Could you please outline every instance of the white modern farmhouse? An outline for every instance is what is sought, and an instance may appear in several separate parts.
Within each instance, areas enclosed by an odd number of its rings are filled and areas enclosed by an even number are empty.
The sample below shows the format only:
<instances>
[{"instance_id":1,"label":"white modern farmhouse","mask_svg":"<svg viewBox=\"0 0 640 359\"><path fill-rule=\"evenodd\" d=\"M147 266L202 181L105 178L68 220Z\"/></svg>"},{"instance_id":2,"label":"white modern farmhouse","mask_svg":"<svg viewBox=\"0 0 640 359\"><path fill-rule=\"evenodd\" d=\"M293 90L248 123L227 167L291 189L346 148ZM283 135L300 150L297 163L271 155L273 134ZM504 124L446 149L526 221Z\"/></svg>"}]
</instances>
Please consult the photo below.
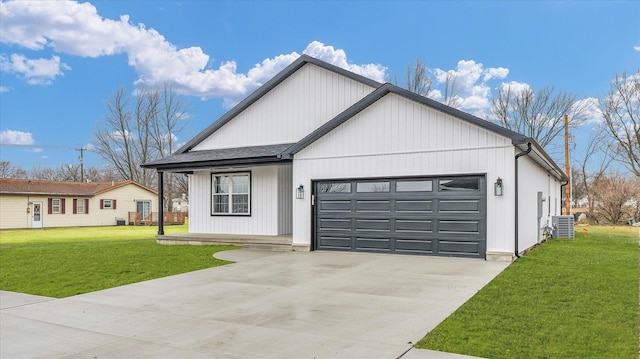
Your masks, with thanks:
<instances>
[{"instance_id":1,"label":"white modern farmhouse","mask_svg":"<svg viewBox=\"0 0 640 359\"><path fill-rule=\"evenodd\" d=\"M158 241L177 242L213 241L285 245L290 250L327 250L471 257L496 260L509 260L541 241L541 228L552 215L560 214L561 187L568 180L563 172L533 139L390 84L382 84L311 57L303 55L169 157L143 165L157 170L161 189L164 172L186 173L189 177L189 234L168 237L160 224Z\"/></svg>"}]
</instances>

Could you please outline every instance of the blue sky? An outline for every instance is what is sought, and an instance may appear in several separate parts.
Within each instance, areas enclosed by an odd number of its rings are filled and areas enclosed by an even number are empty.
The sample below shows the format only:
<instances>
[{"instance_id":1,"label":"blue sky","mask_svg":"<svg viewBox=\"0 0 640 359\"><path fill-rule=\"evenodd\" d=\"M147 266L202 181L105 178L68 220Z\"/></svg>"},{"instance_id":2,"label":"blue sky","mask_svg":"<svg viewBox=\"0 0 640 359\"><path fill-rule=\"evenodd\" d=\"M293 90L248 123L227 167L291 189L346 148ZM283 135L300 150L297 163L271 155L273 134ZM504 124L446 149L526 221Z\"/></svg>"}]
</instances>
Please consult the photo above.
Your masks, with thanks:
<instances>
[{"instance_id":1,"label":"blue sky","mask_svg":"<svg viewBox=\"0 0 640 359\"><path fill-rule=\"evenodd\" d=\"M503 84L516 84L535 88L554 84L558 90L569 91L592 104L591 125L598 121L597 98L604 95L615 72L637 72L640 67L640 1L187 1L122 1L79 2L1 1L0 9L0 158L29 170L35 166L44 168L77 163L79 152L73 149L91 146L94 131L106 113L105 103L118 88L125 87L132 93L139 86L153 87L168 81L183 94L190 108L186 130L178 141L186 142L301 54L305 53L380 81L390 81L395 74L401 81L407 66L421 58L435 76L451 70L457 73L463 110L481 116L487 116L491 96ZM93 152L85 152L85 165L102 166L102 160ZM578 151L590 126L575 131ZM431 97L439 98L436 90Z\"/></svg>"}]
</instances>

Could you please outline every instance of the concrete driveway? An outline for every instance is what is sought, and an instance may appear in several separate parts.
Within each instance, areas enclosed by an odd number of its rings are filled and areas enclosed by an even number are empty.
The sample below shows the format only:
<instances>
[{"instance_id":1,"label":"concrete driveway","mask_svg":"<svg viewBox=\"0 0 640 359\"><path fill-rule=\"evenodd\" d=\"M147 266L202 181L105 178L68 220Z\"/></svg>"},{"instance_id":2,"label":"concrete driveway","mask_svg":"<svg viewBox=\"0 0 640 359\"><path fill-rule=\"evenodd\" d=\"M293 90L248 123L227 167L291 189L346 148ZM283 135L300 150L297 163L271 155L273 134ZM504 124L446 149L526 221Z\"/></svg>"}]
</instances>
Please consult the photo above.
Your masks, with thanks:
<instances>
[{"instance_id":1,"label":"concrete driveway","mask_svg":"<svg viewBox=\"0 0 640 359\"><path fill-rule=\"evenodd\" d=\"M61 299L55 299L0 291L0 358L332 358L462 358L457 355L415 349L411 346L448 316L505 268L509 264L471 259L328 252L297 252L277 253L237 250L216 254L237 263Z\"/></svg>"}]
</instances>

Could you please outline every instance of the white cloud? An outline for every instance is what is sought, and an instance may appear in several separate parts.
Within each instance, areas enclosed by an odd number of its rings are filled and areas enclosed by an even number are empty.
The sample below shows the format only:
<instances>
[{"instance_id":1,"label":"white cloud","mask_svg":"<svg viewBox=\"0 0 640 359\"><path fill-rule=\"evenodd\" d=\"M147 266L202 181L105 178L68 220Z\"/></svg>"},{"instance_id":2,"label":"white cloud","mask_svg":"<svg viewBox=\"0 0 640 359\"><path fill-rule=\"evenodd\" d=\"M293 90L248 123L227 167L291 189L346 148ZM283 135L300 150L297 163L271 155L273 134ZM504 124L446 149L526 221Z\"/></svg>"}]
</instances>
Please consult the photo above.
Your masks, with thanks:
<instances>
[{"instance_id":1,"label":"white cloud","mask_svg":"<svg viewBox=\"0 0 640 359\"><path fill-rule=\"evenodd\" d=\"M634 46L634 50L636 51L640 51L640 46Z\"/></svg>"},{"instance_id":2,"label":"white cloud","mask_svg":"<svg viewBox=\"0 0 640 359\"><path fill-rule=\"evenodd\" d=\"M245 74L237 72L237 64L233 60L220 63L218 69L210 69L210 57L199 47L178 48L157 31L142 24L132 24L128 15L122 15L119 20L107 19L98 14L96 9L90 2L78 3L74 1L9 1L0 3L0 42L34 50L52 49L56 53L76 56L89 57L107 56L124 53L128 55L128 64L134 68L139 76L135 83L139 86L155 87L167 82L172 83L174 89L184 94L205 98L220 97L228 104L232 104L247 95L300 56L297 52L267 58L253 67ZM382 82L387 68L377 64L358 65L349 63L345 51L313 40L303 52L338 66ZM51 68L47 76L26 78L33 83L53 81ZM60 74L65 65L60 63L56 76Z\"/></svg>"},{"instance_id":3,"label":"white cloud","mask_svg":"<svg viewBox=\"0 0 640 359\"><path fill-rule=\"evenodd\" d=\"M32 134L28 132L16 131L7 129L0 131L0 144L7 145L33 145L35 141L32 136Z\"/></svg>"},{"instance_id":4,"label":"white cloud","mask_svg":"<svg viewBox=\"0 0 640 359\"><path fill-rule=\"evenodd\" d=\"M501 67L495 68L484 68L483 63L477 63L473 60L460 60L457 65L456 69L444 70L437 68L433 70L434 76L438 84L443 85L447 80L447 78L455 78L455 82L454 93L456 93L458 98L459 107L463 110L473 113L480 116L484 115L490 109L491 88L486 82L495 79L503 79L508 75L509 70ZM437 100L442 100L443 96L441 90L435 89L429 96Z\"/></svg>"},{"instance_id":5,"label":"white cloud","mask_svg":"<svg viewBox=\"0 0 640 359\"><path fill-rule=\"evenodd\" d=\"M500 90L509 88L513 92L519 93L526 90L532 90L531 86L529 85L530 84L513 81L512 81L500 84L499 88Z\"/></svg>"},{"instance_id":6,"label":"white cloud","mask_svg":"<svg viewBox=\"0 0 640 359\"><path fill-rule=\"evenodd\" d=\"M571 109L575 112L578 112L581 117L585 119L585 123L597 123L602 122L603 118L602 113L600 106L600 102L598 98L590 97L577 100L573 105Z\"/></svg>"},{"instance_id":7,"label":"white cloud","mask_svg":"<svg viewBox=\"0 0 640 359\"><path fill-rule=\"evenodd\" d=\"M347 59L346 52L342 49L334 49L334 47L326 45L318 41L312 41L303 52L303 53L321 60L332 64L350 71L372 79L379 82L384 82L387 68L379 64L368 64L362 65L350 64Z\"/></svg>"},{"instance_id":8,"label":"white cloud","mask_svg":"<svg viewBox=\"0 0 640 359\"><path fill-rule=\"evenodd\" d=\"M16 73L22 75L26 79L27 83L35 85L40 84L50 84L58 76L64 75L63 74L62 70L70 70L71 68L63 62L62 64L59 57L54 55L49 59L39 58L41 59L28 59L24 56L19 54L14 54L8 59L0 54L0 68L2 71Z\"/></svg>"},{"instance_id":9,"label":"white cloud","mask_svg":"<svg viewBox=\"0 0 640 359\"><path fill-rule=\"evenodd\" d=\"M0 93L4 92L8 92L10 91L8 87L2 86L0 86Z\"/></svg>"},{"instance_id":10,"label":"white cloud","mask_svg":"<svg viewBox=\"0 0 640 359\"><path fill-rule=\"evenodd\" d=\"M486 69L484 73L483 80L485 82L494 78L503 79L507 77L509 72L509 70L505 68L500 67L498 68L490 68Z\"/></svg>"}]
</instances>

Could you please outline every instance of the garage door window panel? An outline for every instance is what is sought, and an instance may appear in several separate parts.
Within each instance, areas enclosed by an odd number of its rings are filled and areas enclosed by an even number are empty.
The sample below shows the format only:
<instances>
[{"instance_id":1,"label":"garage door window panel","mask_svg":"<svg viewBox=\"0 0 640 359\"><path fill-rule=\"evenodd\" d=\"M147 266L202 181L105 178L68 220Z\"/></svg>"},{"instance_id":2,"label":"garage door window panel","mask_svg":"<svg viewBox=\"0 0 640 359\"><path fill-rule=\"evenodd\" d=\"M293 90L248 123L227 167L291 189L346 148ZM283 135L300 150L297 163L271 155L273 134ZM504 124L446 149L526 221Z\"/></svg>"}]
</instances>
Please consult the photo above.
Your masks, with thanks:
<instances>
[{"instance_id":1,"label":"garage door window panel","mask_svg":"<svg viewBox=\"0 0 640 359\"><path fill-rule=\"evenodd\" d=\"M319 193L351 193L352 191L351 183L347 182L338 182L334 183L323 183L319 184Z\"/></svg>"},{"instance_id":2,"label":"garage door window panel","mask_svg":"<svg viewBox=\"0 0 640 359\"><path fill-rule=\"evenodd\" d=\"M415 180L411 181L396 181L396 192L431 192L433 189L433 184L432 180L425 181L425 180Z\"/></svg>"},{"instance_id":3,"label":"garage door window panel","mask_svg":"<svg viewBox=\"0 0 640 359\"><path fill-rule=\"evenodd\" d=\"M438 180L439 186L439 191L466 191L464 192L473 191L480 191L480 179L471 177L460 177L462 178L448 179L442 179Z\"/></svg>"},{"instance_id":4,"label":"garage door window panel","mask_svg":"<svg viewBox=\"0 0 640 359\"><path fill-rule=\"evenodd\" d=\"M356 185L356 191L359 193L388 193L390 190L390 183L385 181L385 182L382 181L378 182L358 182Z\"/></svg>"}]
</instances>

